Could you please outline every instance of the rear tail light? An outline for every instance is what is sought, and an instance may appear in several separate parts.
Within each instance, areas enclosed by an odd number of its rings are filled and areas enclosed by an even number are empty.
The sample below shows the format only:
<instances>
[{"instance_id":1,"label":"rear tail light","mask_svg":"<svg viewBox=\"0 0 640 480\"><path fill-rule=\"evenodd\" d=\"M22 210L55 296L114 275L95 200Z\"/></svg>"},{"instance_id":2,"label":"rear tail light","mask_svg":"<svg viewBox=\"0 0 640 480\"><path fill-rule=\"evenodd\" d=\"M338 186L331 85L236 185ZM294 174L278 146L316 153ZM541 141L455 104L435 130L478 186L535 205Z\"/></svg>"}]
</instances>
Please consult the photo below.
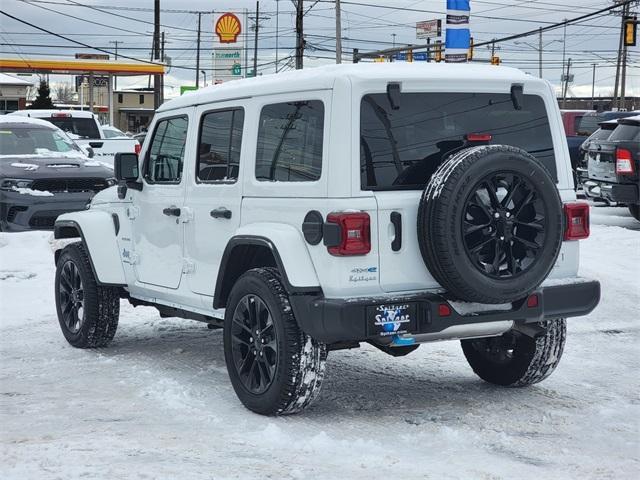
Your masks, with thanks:
<instances>
[{"instance_id":1,"label":"rear tail light","mask_svg":"<svg viewBox=\"0 0 640 480\"><path fill-rule=\"evenodd\" d=\"M633 157L631 151L626 149L620 148L616 148L616 174L621 175L625 175L634 174L635 170L635 166L633 161Z\"/></svg>"},{"instance_id":2,"label":"rear tail light","mask_svg":"<svg viewBox=\"0 0 640 480\"><path fill-rule=\"evenodd\" d=\"M447 317L451 316L452 312L451 307L447 304L439 304L438 307L438 315L441 317Z\"/></svg>"},{"instance_id":3,"label":"rear tail light","mask_svg":"<svg viewBox=\"0 0 640 480\"><path fill-rule=\"evenodd\" d=\"M327 222L339 225L339 244L328 246L328 250L331 255L338 256L365 255L369 253L371 249L370 218L367 213L359 212L355 213L332 213L327 216Z\"/></svg>"},{"instance_id":4,"label":"rear tail light","mask_svg":"<svg viewBox=\"0 0 640 480\"><path fill-rule=\"evenodd\" d=\"M538 307L539 303L539 299L537 294L533 294L528 297L527 302L527 307L530 308L534 308Z\"/></svg>"},{"instance_id":5,"label":"rear tail light","mask_svg":"<svg viewBox=\"0 0 640 480\"><path fill-rule=\"evenodd\" d=\"M568 203L564 205L566 224L564 236L564 241L577 240L588 238L590 231L589 205L586 203L578 202L576 203Z\"/></svg>"},{"instance_id":6,"label":"rear tail light","mask_svg":"<svg viewBox=\"0 0 640 480\"><path fill-rule=\"evenodd\" d=\"M140 143L136 143L134 149L135 152L138 156L140 153L141 149L141 145Z\"/></svg>"},{"instance_id":7,"label":"rear tail light","mask_svg":"<svg viewBox=\"0 0 640 480\"><path fill-rule=\"evenodd\" d=\"M482 134L472 133L466 135L466 140L469 142L489 142L493 139L491 134Z\"/></svg>"}]
</instances>

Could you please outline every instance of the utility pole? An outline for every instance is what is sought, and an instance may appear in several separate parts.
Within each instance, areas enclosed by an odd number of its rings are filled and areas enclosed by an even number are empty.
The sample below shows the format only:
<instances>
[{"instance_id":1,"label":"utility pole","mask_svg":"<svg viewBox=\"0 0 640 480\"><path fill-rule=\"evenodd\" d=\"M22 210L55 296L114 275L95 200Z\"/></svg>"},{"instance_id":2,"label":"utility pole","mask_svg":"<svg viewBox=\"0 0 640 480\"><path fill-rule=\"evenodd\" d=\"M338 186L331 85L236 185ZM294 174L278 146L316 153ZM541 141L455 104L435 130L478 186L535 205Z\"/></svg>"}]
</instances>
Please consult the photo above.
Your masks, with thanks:
<instances>
[{"instance_id":1,"label":"utility pole","mask_svg":"<svg viewBox=\"0 0 640 480\"><path fill-rule=\"evenodd\" d=\"M196 82L195 86L197 90L199 87L200 64L200 48L201 26L201 12L198 12L198 17L197 38L197 42L196 65ZM215 51L214 54L215 56Z\"/></svg>"},{"instance_id":2,"label":"utility pole","mask_svg":"<svg viewBox=\"0 0 640 480\"><path fill-rule=\"evenodd\" d=\"M304 14L303 9L303 0L297 0L296 5L296 50L295 61L296 69L302 69L303 67L304 41L303 32L303 18Z\"/></svg>"},{"instance_id":3,"label":"utility pole","mask_svg":"<svg viewBox=\"0 0 640 480\"><path fill-rule=\"evenodd\" d=\"M336 4L335 9L336 7L336 64L342 64L342 53L341 30L342 32L341 25L341 11L340 0L335 0Z\"/></svg>"},{"instance_id":4,"label":"utility pole","mask_svg":"<svg viewBox=\"0 0 640 480\"><path fill-rule=\"evenodd\" d=\"M258 60L258 50L259 34L260 22L263 20L268 20L271 18L268 16L261 16L260 13L259 1L256 1L256 10L255 17L248 17L255 22L253 27L254 31L254 46L253 69L253 77L257 76Z\"/></svg>"},{"instance_id":5,"label":"utility pole","mask_svg":"<svg viewBox=\"0 0 640 480\"><path fill-rule=\"evenodd\" d=\"M160 57L162 62L165 63L165 33L166 32L162 31L161 36L161 46ZM160 78L160 104L164 103L164 75L161 75Z\"/></svg>"},{"instance_id":6,"label":"utility pole","mask_svg":"<svg viewBox=\"0 0 640 480\"><path fill-rule=\"evenodd\" d=\"M275 72L278 73L278 65L279 61L278 57L279 49L279 0L276 0L276 41L275 62Z\"/></svg>"},{"instance_id":7,"label":"utility pole","mask_svg":"<svg viewBox=\"0 0 640 480\"><path fill-rule=\"evenodd\" d=\"M570 75L570 71L572 60L573 59L569 58L567 64L567 72L565 77L565 81L564 85L563 94L562 108L566 108L566 103L568 87L569 79Z\"/></svg>"},{"instance_id":8,"label":"utility pole","mask_svg":"<svg viewBox=\"0 0 640 480\"><path fill-rule=\"evenodd\" d=\"M595 102L595 93L596 73L596 63L592 64L593 69L592 86L592 107Z\"/></svg>"},{"instance_id":9,"label":"utility pole","mask_svg":"<svg viewBox=\"0 0 640 480\"><path fill-rule=\"evenodd\" d=\"M160 0L154 0L154 23L153 46L153 56L156 61L160 59ZM161 87L162 75L158 74L154 74L154 109L158 109L161 104L161 93L160 91Z\"/></svg>"},{"instance_id":10,"label":"utility pole","mask_svg":"<svg viewBox=\"0 0 640 480\"><path fill-rule=\"evenodd\" d=\"M620 106L619 96L618 98L620 81L623 52L626 50L624 46L624 41L625 25L624 21L627 10L627 5L624 5L621 14L621 21L620 34L617 58L616 66L616 70L614 92L614 96L612 106L620 109L621 105ZM620 3L620 0L614 0L615 3Z\"/></svg>"},{"instance_id":11,"label":"utility pole","mask_svg":"<svg viewBox=\"0 0 640 480\"><path fill-rule=\"evenodd\" d=\"M562 59L563 57L562 64L562 76L561 80L568 80L568 70L565 75L565 69L566 47L566 32L567 24L565 22L563 31L563 52ZM563 100L562 103L562 108L565 108L566 102L566 82L563 86L562 91ZM567 19L563 19L566 22Z\"/></svg>"},{"instance_id":12,"label":"utility pole","mask_svg":"<svg viewBox=\"0 0 640 480\"><path fill-rule=\"evenodd\" d=\"M622 66L620 96L619 106L619 110L626 110L626 103L625 99L626 87L627 54L627 46L625 41L623 41L622 60ZM625 25L625 21L629 15L630 3L627 3L624 7L623 11L622 20L622 28L623 36L624 38Z\"/></svg>"},{"instance_id":13,"label":"utility pole","mask_svg":"<svg viewBox=\"0 0 640 480\"><path fill-rule=\"evenodd\" d=\"M122 43L122 41L114 40L116 41L111 40L113 41L109 41L109 43L113 43L115 46L115 52L114 50L115 56L115 60L118 60L118 44ZM117 90L117 76L115 76L113 77L114 83L114 90Z\"/></svg>"},{"instance_id":14,"label":"utility pole","mask_svg":"<svg viewBox=\"0 0 640 480\"><path fill-rule=\"evenodd\" d=\"M543 78L543 69L542 65L543 59L543 42L542 31L542 27L540 27L539 32L539 78Z\"/></svg>"},{"instance_id":15,"label":"utility pole","mask_svg":"<svg viewBox=\"0 0 640 480\"><path fill-rule=\"evenodd\" d=\"M257 77L257 71L258 49L258 37L260 17L259 12L259 1L256 1L256 14L255 25L254 46L254 50L253 69L254 77Z\"/></svg>"}]
</instances>

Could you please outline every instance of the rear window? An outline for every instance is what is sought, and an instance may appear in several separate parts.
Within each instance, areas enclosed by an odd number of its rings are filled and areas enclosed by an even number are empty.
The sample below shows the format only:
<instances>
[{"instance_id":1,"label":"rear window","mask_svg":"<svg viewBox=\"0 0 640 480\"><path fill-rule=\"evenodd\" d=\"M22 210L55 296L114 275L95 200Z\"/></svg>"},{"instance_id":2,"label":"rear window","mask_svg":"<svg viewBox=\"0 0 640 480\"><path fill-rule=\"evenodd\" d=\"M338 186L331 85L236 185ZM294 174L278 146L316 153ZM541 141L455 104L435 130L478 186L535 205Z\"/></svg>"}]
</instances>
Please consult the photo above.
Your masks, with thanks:
<instances>
[{"instance_id":1,"label":"rear window","mask_svg":"<svg viewBox=\"0 0 640 480\"><path fill-rule=\"evenodd\" d=\"M599 127L599 123L603 121L604 119L602 115L586 115L581 117L576 128L577 135L581 135L588 136L594 133Z\"/></svg>"},{"instance_id":2,"label":"rear window","mask_svg":"<svg viewBox=\"0 0 640 480\"><path fill-rule=\"evenodd\" d=\"M632 125L619 124L608 139L610 141L640 141L640 126Z\"/></svg>"},{"instance_id":3,"label":"rear window","mask_svg":"<svg viewBox=\"0 0 640 480\"><path fill-rule=\"evenodd\" d=\"M548 170L552 176L556 177L555 159L552 139L546 111L542 97L525 94L522 110L515 110L510 94L449 93L401 93L395 109L392 108L388 96L384 94L364 95L361 104L361 126L360 141L362 190L423 189L435 171L448 155L465 146L465 135L470 134L492 134L491 144L504 144L519 147L534 155Z\"/></svg>"},{"instance_id":4,"label":"rear window","mask_svg":"<svg viewBox=\"0 0 640 480\"><path fill-rule=\"evenodd\" d=\"M78 136L82 138L86 138L95 139L100 138L100 135L95 119L91 118L65 117L51 117L45 119L57 126L64 131Z\"/></svg>"},{"instance_id":5,"label":"rear window","mask_svg":"<svg viewBox=\"0 0 640 480\"><path fill-rule=\"evenodd\" d=\"M607 140L612 133L614 129L607 126L608 127L602 127L594 132L589 138L589 141L600 140Z\"/></svg>"}]
</instances>

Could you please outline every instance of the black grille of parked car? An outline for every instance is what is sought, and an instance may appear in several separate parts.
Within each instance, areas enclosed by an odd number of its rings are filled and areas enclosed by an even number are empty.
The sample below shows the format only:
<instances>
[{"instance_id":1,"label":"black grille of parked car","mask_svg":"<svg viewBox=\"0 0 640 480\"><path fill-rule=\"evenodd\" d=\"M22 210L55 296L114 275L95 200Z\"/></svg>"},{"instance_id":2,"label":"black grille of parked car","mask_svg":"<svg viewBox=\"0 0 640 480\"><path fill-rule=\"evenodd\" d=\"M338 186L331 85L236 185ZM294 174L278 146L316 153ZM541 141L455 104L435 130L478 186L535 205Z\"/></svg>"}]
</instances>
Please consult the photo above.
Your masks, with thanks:
<instances>
[{"instance_id":1,"label":"black grille of parked car","mask_svg":"<svg viewBox=\"0 0 640 480\"><path fill-rule=\"evenodd\" d=\"M99 178L72 178L70 179L45 179L35 180L31 188L35 190L54 192L98 192L108 187L107 183L105 179Z\"/></svg>"}]
</instances>

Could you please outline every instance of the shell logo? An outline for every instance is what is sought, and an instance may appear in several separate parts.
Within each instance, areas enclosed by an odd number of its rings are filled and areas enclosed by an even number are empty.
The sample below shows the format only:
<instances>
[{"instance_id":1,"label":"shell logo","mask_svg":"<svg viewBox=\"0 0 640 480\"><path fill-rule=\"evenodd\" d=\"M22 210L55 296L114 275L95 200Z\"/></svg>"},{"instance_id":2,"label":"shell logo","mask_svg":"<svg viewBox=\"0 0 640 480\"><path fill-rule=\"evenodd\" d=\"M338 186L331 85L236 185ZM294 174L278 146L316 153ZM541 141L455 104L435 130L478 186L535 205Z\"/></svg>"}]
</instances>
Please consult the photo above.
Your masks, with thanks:
<instances>
[{"instance_id":1,"label":"shell logo","mask_svg":"<svg viewBox=\"0 0 640 480\"><path fill-rule=\"evenodd\" d=\"M215 32L218 36L221 43L235 43L239 34L241 33L241 23L237 16L231 13L226 13L217 20L215 27Z\"/></svg>"}]
</instances>

